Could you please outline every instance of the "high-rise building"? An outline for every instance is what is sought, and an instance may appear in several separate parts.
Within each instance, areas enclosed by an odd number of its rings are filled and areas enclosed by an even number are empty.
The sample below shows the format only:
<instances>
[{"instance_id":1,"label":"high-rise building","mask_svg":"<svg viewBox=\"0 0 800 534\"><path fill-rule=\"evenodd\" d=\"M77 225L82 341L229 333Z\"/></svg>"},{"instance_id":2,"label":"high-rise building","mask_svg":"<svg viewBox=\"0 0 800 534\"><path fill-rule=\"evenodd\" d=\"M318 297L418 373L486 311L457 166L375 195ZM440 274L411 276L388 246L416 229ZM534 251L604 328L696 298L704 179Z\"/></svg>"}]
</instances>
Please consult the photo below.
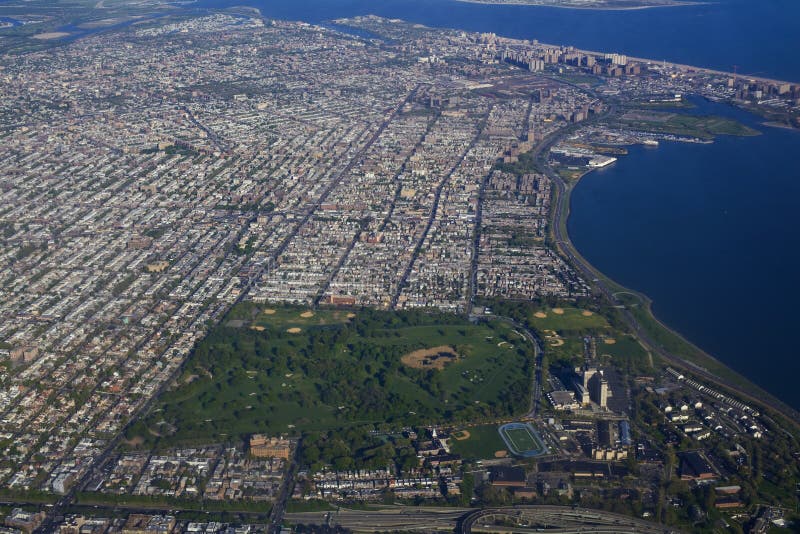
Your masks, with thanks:
<instances>
[{"instance_id":1,"label":"high-rise building","mask_svg":"<svg viewBox=\"0 0 800 534\"><path fill-rule=\"evenodd\" d=\"M592 400L598 404L602 408L607 408L608 392L608 382L602 373L596 373L593 378L590 391Z\"/></svg>"},{"instance_id":2,"label":"high-rise building","mask_svg":"<svg viewBox=\"0 0 800 534\"><path fill-rule=\"evenodd\" d=\"M608 380L604 377L603 372L592 366L586 365L584 367L575 369L577 376L574 385L576 396L582 405L587 405L591 402L594 402L602 408L607 408L607 402L609 394Z\"/></svg>"},{"instance_id":3,"label":"high-rise building","mask_svg":"<svg viewBox=\"0 0 800 534\"><path fill-rule=\"evenodd\" d=\"M613 65L623 66L627 64L627 57L628 56L614 53L608 53L603 56L608 61Z\"/></svg>"}]
</instances>

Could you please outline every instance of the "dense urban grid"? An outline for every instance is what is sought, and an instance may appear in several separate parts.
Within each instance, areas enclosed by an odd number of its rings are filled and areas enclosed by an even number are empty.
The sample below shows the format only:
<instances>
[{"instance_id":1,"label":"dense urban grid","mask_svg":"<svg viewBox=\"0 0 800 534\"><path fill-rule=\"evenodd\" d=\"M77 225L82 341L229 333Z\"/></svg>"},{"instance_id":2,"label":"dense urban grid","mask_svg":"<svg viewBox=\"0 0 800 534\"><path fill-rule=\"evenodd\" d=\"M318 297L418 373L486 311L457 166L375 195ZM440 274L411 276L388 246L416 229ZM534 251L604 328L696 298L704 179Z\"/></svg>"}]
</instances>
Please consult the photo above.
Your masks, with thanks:
<instances>
[{"instance_id":1,"label":"dense urban grid","mask_svg":"<svg viewBox=\"0 0 800 534\"><path fill-rule=\"evenodd\" d=\"M191 17L172 17L90 36L53 48L0 59L0 350L0 483L11 500L53 495L60 514L65 503L134 504L144 509L125 518L74 514L57 519L37 510L16 507L5 518L9 529L59 528L61 532L244 532L280 526L287 502L384 501L388 493L405 503L433 500L468 507L474 497L497 507L538 496L547 505L568 503L578 493L586 506L617 500L639 504L618 510L661 521L684 487L665 489L662 476L695 483L713 510L755 503L755 490L739 482L744 467L789 483L797 470L770 468L753 442L780 429L756 405L719 391L714 384L661 364L596 308L592 280L557 247L553 214L564 187L589 170L612 164L630 144L666 141L707 142L716 134L751 134L733 121L675 121L669 107L688 93L760 108L769 118L795 113L800 87L484 34L436 30L370 16L341 21L334 27L265 20L254 14L220 12ZM274 436L253 436L142 451L143 438L125 430L145 415L158 420L157 398L165 392L200 386L213 373L187 365L197 344L242 302L269 314L295 313L308 321L320 307L345 307L354 326L361 308L395 313L413 323L414 311L434 309L504 324L519 338L483 336L498 352L529 343L540 361L531 363L530 412L502 414L494 404L472 425L398 425L374 430L393 453L376 452L372 462L332 452L336 435L314 443L291 424ZM193 500L225 512L224 503L247 501L251 513L272 514L263 526L188 520L146 510L158 504L177 509ZM404 365L432 373L457 364L470 350L447 341ZM296 512L292 521L360 528L374 519L309 513ZM487 456L458 447L483 431L491 433L487 466L474 464ZM779 508L763 508L748 516L761 528L782 518ZM541 512L566 527L589 520ZM169 436L171 421L163 420L146 438ZM474 385L484 381L483 371L465 370L459 375ZM536 470L512 462L512 457L541 457ZM266 327L240 320L252 336ZM301 328L289 323L281 334L301 334ZM491 522L513 513L499 507ZM287 369L283 387L300 371ZM708 509L690 510L698 523Z\"/></svg>"}]
</instances>

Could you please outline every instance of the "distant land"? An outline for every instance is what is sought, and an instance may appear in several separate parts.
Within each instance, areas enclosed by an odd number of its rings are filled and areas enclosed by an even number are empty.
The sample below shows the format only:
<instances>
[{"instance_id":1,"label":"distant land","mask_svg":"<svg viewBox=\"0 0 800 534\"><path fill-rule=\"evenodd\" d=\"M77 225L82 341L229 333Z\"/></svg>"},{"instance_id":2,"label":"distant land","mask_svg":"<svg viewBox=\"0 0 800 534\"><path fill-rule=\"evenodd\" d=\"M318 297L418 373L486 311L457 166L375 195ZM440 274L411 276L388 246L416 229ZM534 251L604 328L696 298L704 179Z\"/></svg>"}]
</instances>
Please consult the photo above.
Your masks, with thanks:
<instances>
[{"instance_id":1,"label":"distant land","mask_svg":"<svg viewBox=\"0 0 800 534\"><path fill-rule=\"evenodd\" d=\"M561 8L580 9L609 10L632 10L645 9L659 7L673 7L698 5L701 2L688 2L672 0L456 0L460 2L493 5L519 5L553 7Z\"/></svg>"}]
</instances>

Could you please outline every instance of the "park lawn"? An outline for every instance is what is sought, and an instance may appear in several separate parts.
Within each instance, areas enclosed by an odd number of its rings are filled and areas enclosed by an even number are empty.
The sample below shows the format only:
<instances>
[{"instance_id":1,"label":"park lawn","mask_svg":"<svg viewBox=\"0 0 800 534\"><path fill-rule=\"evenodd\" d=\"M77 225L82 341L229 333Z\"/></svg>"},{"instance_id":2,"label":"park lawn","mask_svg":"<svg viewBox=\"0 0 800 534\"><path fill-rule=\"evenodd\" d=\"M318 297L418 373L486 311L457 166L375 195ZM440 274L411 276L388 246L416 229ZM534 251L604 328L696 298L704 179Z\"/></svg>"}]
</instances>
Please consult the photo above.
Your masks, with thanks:
<instances>
[{"instance_id":1,"label":"park lawn","mask_svg":"<svg viewBox=\"0 0 800 534\"><path fill-rule=\"evenodd\" d=\"M513 382L518 371L507 360L518 361L518 346L527 350L531 348L529 342L515 334L507 327L501 324L472 325L468 328L462 325L432 325L395 329L386 329L376 332L376 336L368 339L376 345L391 346L401 340L414 339L429 347L448 345L455 347L460 359L437 373L448 390L455 391L469 381L473 390L472 401L490 402L498 396L503 388L507 387ZM452 395L444 399L446 403L458 401L458 395Z\"/></svg>"},{"instance_id":2,"label":"park lawn","mask_svg":"<svg viewBox=\"0 0 800 534\"><path fill-rule=\"evenodd\" d=\"M682 100L678 101L649 102L641 101L633 102L628 106L632 108L651 109L663 109L667 110L672 109L692 109L697 107L696 105L686 100Z\"/></svg>"},{"instance_id":3,"label":"park lawn","mask_svg":"<svg viewBox=\"0 0 800 534\"><path fill-rule=\"evenodd\" d=\"M490 459L494 458L497 451L508 451L506 446L499 434L497 425L482 425L466 428L470 435L468 439L460 441L452 438L448 441L452 452L460 455L466 459Z\"/></svg>"},{"instance_id":4,"label":"park lawn","mask_svg":"<svg viewBox=\"0 0 800 534\"><path fill-rule=\"evenodd\" d=\"M616 334L612 334L608 339L612 339L616 342L612 344L605 343L602 339L597 339L597 350L598 358L608 354L613 359L628 358L638 360L645 360L647 357L647 353L637 340L631 335L619 332Z\"/></svg>"},{"instance_id":5,"label":"park lawn","mask_svg":"<svg viewBox=\"0 0 800 534\"><path fill-rule=\"evenodd\" d=\"M551 340L544 338L544 348L545 354L549 362L554 362L561 361L568 362L572 365L577 365L584 360L584 344L581 336L570 336L561 338L563 345L554 346Z\"/></svg>"},{"instance_id":6,"label":"park lawn","mask_svg":"<svg viewBox=\"0 0 800 534\"><path fill-rule=\"evenodd\" d=\"M760 134L759 132L735 120L724 117L712 116L706 116L650 111L645 114L623 116L621 122L630 127L640 128L647 131L689 136L706 139L710 139L717 135L751 136Z\"/></svg>"},{"instance_id":7,"label":"park lawn","mask_svg":"<svg viewBox=\"0 0 800 534\"><path fill-rule=\"evenodd\" d=\"M351 320L348 316L349 312L338 310L318 310L312 311L306 308L289 309L281 308L265 308L275 310L274 314L270 315L263 313L259 314L254 324L264 326L284 327L287 328L297 326L301 327L322 326L332 324L342 324Z\"/></svg>"},{"instance_id":8,"label":"park lawn","mask_svg":"<svg viewBox=\"0 0 800 534\"><path fill-rule=\"evenodd\" d=\"M262 310L249 303L237 307L197 346L173 389L165 393L143 422L132 427L127 438L142 437L147 443L158 441L160 446L231 439L257 432L297 434L308 431L341 429L355 425L383 423L405 425L473 420L477 418L511 416L527 409L533 347L502 322L473 323L454 315L395 312L360 311L356 318L337 310L324 310L311 317L298 317L304 308L274 306L275 313L264 315ZM403 355L418 349L451 346L460 356L442 370L410 368L400 361ZM306 320L299 333L288 333L287 326ZM256 321L263 329L248 328L248 321Z\"/></svg>"},{"instance_id":9,"label":"park lawn","mask_svg":"<svg viewBox=\"0 0 800 534\"><path fill-rule=\"evenodd\" d=\"M347 323L355 317L355 312L337 309L322 309L312 310L307 307L286 305L280 306L260 305L250 302L246 302L233 309L225 320L229 322L242 321L241 327L268 327L289 329L293 327L308 328L314 326L334 325Z\"/></svg>"},{"instance_id":10,"label":"park lawn","mask_svg":"<svg viewBox=\"0 0 800 534\"><path fill-rule=\"evenodd\" d=\"M667 121L668 125L677 129L685 128L686 130L690 130L694 128L705 132L710 135L723 135L746 136L758 135L759 132L742 124L735 120L723 117L715 116L699 116L676 114Z\"/></svg>"},{"instance_id":11,"label":"park lawn","mask_svg":"<svg viewBox=\"0 0 800 534\"><path fill-rule=\"evenodd\" d=\"M576 182L587 173L587 169L584 167L573 168L571 167L559 166L557 169L558 174L567 182Z\"/></svg>"},{"instance_id":12,"label":"park lawn","mask_svg":"<svg viewBox=\"0 0 800 534\"><path fill-rule=\"evenodd\" d=\"M597 313L593 313L589 316L583 315L584 310L570 307L560 308L564 314L557 314L553 312L553 309L545 308L531 312L529 316L529 323L538 331L546 330L580 332L590 333L605 330L610 328L608 321L601 315ZM535 315L537 312L543 313L547 316L543 318Z\"/></svg>"}]
</instances>

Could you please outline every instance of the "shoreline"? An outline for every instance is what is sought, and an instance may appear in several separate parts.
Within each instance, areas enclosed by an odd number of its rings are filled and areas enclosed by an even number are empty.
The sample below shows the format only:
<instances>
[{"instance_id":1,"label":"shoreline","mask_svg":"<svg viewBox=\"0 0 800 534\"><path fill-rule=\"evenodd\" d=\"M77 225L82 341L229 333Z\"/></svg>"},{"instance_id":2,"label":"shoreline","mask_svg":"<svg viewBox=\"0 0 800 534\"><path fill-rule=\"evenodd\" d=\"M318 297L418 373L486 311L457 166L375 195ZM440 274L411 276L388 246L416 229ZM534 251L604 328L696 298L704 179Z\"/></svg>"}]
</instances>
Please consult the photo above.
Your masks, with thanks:
<instances>
[{"instance_id":1,"label":"shoreline","mask_svg":"<svg viewBox=\"0 0 800 534\"><path fill-rule=\"evenodd\" d=\"M658 8L690 7L708 4L710 2L680 2L667 4L647 5L631 6L627 7L579 6L538 3L516 2L505 2L501 0L454 0L462 3L501 6L545 7L547 8L568 9L586 11L635 11Z\"/></svg>"},{"instance_id":2,"label":"shoreline","mask_svg":"<svg viewBox=\"0 0 800 534\"><path fill-rule=\"evenodd\" d=\"M572 207L571 196L573 191L584 177L595 169L583 173L574 183L566 183L541 156L568 133L568 129L555 132L552 138L544 141L537 157L551 180L557 184L554 190L554 209L551 215L551 231L557 252L569 262L581 274L586 277L591 286L606 298L611 305L622 306L623 316L632 333L647 352L656 355L666 362L728 391L765 411L772 411L790 420L796 428L800 428L800 411L748 379L729 365L708 353L657 317L652 309L653 301L648 295L620 284L594 266L579 252L569 236L567 224ZM673 354L669 349L651 339L645 328L630 310L633 306L619 300L616 296L625 294L630 295L636 299L645 317L654 326L691 348L694 355ZM701 365L703 359L731 373L731 378L723 377Z\"/></svg>"},{"instance_id":3,"label":"shoreline","mask_svg":"<svg viewBox=\"0 0 800 534\"><path fill-rule=\"evenodd\" d=\"M556 251L577 269L597 291L604 294L611 304L624 304L614 296L623 293L634 295L641 305L647 319L663 331L685 343L700 360L705 360L727 370L736 380L747 387L732 383L726 378L717 375L695 362L693 357L686 357L673 354L663 347L648 340L648 334L626 308L624 310L629 317L628 325L641 343L645 345L648 350L657 354L673 365L688 370L699 377L716 384L755 404L775 411L800 426L800 412L740 374L730 366L709 354L686 338L680 333L662 322L652 311L652 300L645 294L622 285L603 273L582 256L572 242L566 227L570 212L572 191L587 173L584 173L574 184L567 184L545 163L543 167L546 173L556 185L554 193L558 195L555 199L555 208L552 212L551 221ZM569 126L554 133L534 148L537 159L572 130ZM670 64L678 67L719 74L731 74L713 70L676 64ZM461 2L480 3L473 0L456 0ZM755 78L767 81L776 81L763 78Z\"/></svg>"},{"instance_id":4,"label":"shoreline","mask_svg":"<svg viewBox=\"0 0 800 534\"><path fill-rule=\"evenodd\" d=\"M763 126L771 128L776 128L793 131L798 131L800 128L785 124L773 121L767 121L759 123ZM746 111L748 111L744 108L739 108Z\"/></svg>"},{"instance_id":5,"label":"shoreline","mask_svg":"<svg viewBox=\"0 0 800 534\"><path fill-rule=\"evenodd\" d=\"M572 242L566 229L566 222L569 218L571 192L588 172L572 184L566 184L546 163L542 166L555 184L554 194L558 194L551 216L552 232L558 229L559 235L554 236L555 250L576 268L578 272L586 276L587 282L606 296L611 304L624 304L613 296L624 293L635 296L649 320L660 329L684 343L695 355L688 357L672 354L667 349L647 340L647 334L631 315L629 325L631 331L650 353L654 353L671 364L730 391L756 405L774 411L791 420L800 428L800 410L794 408L749 380L727 364L709 354L689 340L679 332L662 322L652 311L652 300L644 293L625 287L603 273L582 256ZM574 128L568 126L553 133L534 148L537 160ZM739 384L708 370L701 365L703 359L725 369ZM667 64L682 69L734 76L730 73L704 68L667 62ZM629 56L632 60L660 63L654 60ZM488 3L476 0L455 0L464 3ZM600 52L577 49L579 52L596 54ZM752 78L765 81L779 81L765 78ZM564 6L557 6L566 9L577 9Z\"/></svg>"}]
</instances>

